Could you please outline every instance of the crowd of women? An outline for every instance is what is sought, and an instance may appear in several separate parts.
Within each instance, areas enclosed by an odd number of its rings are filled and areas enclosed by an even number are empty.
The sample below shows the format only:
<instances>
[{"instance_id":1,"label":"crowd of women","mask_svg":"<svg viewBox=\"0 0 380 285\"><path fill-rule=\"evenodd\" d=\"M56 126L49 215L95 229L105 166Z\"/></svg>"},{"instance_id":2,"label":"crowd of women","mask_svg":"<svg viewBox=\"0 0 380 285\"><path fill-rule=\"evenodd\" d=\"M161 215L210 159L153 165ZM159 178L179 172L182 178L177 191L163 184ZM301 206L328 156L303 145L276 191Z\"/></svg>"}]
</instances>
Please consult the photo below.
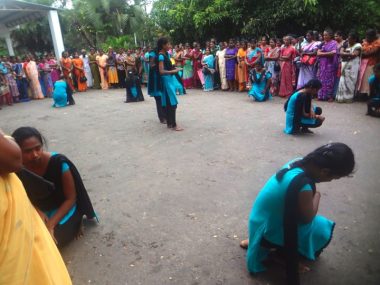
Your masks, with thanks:
<instances>
[{"instance_id":1,"label":"crowd of women","mask_svg":"<svg viewBox=\"0 0 380 285\"><path fill-rule=\"evenodd\" d=\"M305 36L298 37L293 35L284 36L282 40L265 36L258 42L254 40L246 41L247 40L237 41L232 39L227 42L216 43L215 38L208 41L202 51L198 43L193 43L192 49L189 43L176 45L171 53L177 67L183 67L183 82L185 88L198 88L202 86L207 91L217 88L224 90L244 92L252 87L259 75L265 80L271 78L268 91L271 95L286 97L292 94L294 90L302 87L311 79L319 79L322 83L322 87L318 94L318 100L326 101L351 102L356 98L362 98L369 94L369 86L368 81L375 65L380 62L380 40L375 30L371 29L367 31L365 39L360 43L358 35L354 32L350 32L345 38L340 30L334 33L331 29L327 29L321 34L316 31L308 31ZM255 69L256 63L260 63L259 73ZM266 84L262 84L264 89Z\"/></svg>"},{"instance_id":2,"label":"crowd of women","mask_svg":"<svg viewBox=\"0 0 380 285\"><path fill-rule=\"evenodd\" d=\"M380 62L380 40L375 29L367 30L365 39L361 42L356 32L351 32L345 37L339 30L334 33L331 29L327 29L321 34L316 31L308 31L305 36L288 35L280 39L263 36L260 41L252 40L233 40L217 43L215 39L206 42L204 48L197 42L176 45L168 51L171 63L176 67L182 69L179 75L184 89L202 88L206 91L220 90L247 92L257 101L263 101L273 96L288 97L297 89L302 88L310 79L320 79L322 86L317 97L323 101L351 102L367 98L370 93L369 78L373 73L374 66ZM84 92L89 88L99 89L118 88L126 88L128 83L128 73L138 77L139 84L148 84L151 47L124 50L122 47L116 52L110 47L107 52L91 48L89 54L85 50L71 54L64 52L59 62L52 56L44 56L37 59L30 55L22 60L18 57L2 57L0 65L2 102L9 104L53 96L55 82L61 80L66 81L57 85L69 86L72 91Z\"/></svg>"},{"instance_id":3,"label":"crowd of women","mask_svg":"<svg viewBox=\"0 0 380 285\"><path fill-rule=\"evenodd\" d=\"M91 48L89 54L84 49L79 52L73 52L70 57L69 52L63 52L61 59L57 60L52 54L39 56L29 54L23 58L13 56L9 57L3 56L0 60L0 105L5 104L11 105L14 103L29 101L31 99L41 99L53 97L55 102L54 105L57 107L65 106L73 98L69 95L73 92L84 92L90 88L98 89L119 88L126 88L128 84L128 72L138 76L142 83L147 83L148 71L148 61L144 60L146 49L127 50L120 49L118 53L114 52L112 48L109 48L106 54L102 49L96 50Z\"/></svg>"}]
</instances>

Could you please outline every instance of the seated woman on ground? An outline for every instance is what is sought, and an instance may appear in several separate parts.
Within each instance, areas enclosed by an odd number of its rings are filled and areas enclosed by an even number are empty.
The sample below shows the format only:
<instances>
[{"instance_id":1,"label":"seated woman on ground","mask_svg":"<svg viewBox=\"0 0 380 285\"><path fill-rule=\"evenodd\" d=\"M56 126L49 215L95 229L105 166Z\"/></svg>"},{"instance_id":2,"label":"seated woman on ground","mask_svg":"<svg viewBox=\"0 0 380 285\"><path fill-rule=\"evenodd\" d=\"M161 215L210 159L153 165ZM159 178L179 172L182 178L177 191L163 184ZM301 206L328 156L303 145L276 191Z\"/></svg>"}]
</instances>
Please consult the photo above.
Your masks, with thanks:
<instances>
[{"instance_id":1,"label":"seated woman on ground","mask_svg":"<svg viewBox=\"0 0 380 285\"><path fill-rule=\"evenodd\" d=\"M370 97L368 103L367 102L368 108L367 115L373 116L376 117L380 117L380 63L378 63L374 68L374 74L370 76L369 80L370 92Z\"/></svg>"},{"instance_id":2,"label":"seated woman on ground","mask_svg":"<svg viewBox=\"0 0 380 285\"><path fill-rule=\"evenodd\" d=\"M251 95L254 100L261 102L271 99L270 88L271 84L271 80L272 74L268 71L265 70L261 61L259 61L255 63L255 68L251 69L249 72L249 80L252 86L248 94L250 97Z\"/></svg>"},{"instance_id":3,"label":"seated woman on ground","mask_svg":"<svg viewBox=\"0 0 380 285\"><path fill-rule=\"evenodd\" d=\"M27 194L41 216L51 234L56 241L58 247L62 247L66 245L75 238L82 235L82 219L85 214L88 219L97 218L80 175L74 164L67 158L63 155L55 152L48 152L43 149L45 140L37 129L30 127L20 127L12 135L15 140L20 147L22 152L23 166L29 171L41 177L54 185L54 188L43 193L37 189L31 189L26 187Z\"/></svg>"},{"instance_id":4,"label":"seated woman on ground","mask_svg":"<svg viewBox=\"0 0 380 285\"><path fill-rule=\"evenodd\" d=\"M135 69L130 69L132 70L127 71L126 78L126 99L125 103L135 102L144 101L144 98L141 87L140 78L136 73Z\"/></svg>"},{"instance_id":5,"label":"seated woman on ground","mask_svg":"<svg viewBox=\"0 0 380 285\"><path fill-rule=\"evenodd\" d=\"M298 90L292 95L288 99L284 107L286 114L286 126L284 130L285 134L295 134L300 132L305 133L313 133L308 128L316 128L321 126L325 119L322 115L322 108L313 106L312 102L312 98L317 95L319 90L322 86L321 82L316 79L311 79L302 89Z\"/></svg>"},{"instance_id":6,"label":"seated woman on ground","mask_svg":"<svg viewBox=\"0 0 380 285\"><path fill-rule=\"evenodd\" d=\"M287 284L299 285L299 272L311 270L298 262L300 256L304 257L309 260L315 260L328 245L332 237L335 222L317 214L321 195L316 189L316 183L327 182L347 176L353 172L355 165L354 154L350 147L342 143L330 143L319 148L302 158L296 159L290 162L269 179L256 198L249 217L249 239L241 242L241 247L248 248L246 261L249 272L254 273L265 271L263 263L271 254L275 260L283 263L283 258L285 258L287 277Z\"/></svg>"},{"instance_id":7,"label":"seated woman on ground","mask_svg":"<svg viewBox=\"0 0 380 285\"><path fill-rule=\"evenodd\" d=\"M0 284L54 284L71 285L72 283L64 262L50 235L37 212L30 202L22 184L14 172L20 171L22 167L22 156L19 146L15 143L11 137L5 135L0 128L0 238Z\"/></svg>"}]
</instances>

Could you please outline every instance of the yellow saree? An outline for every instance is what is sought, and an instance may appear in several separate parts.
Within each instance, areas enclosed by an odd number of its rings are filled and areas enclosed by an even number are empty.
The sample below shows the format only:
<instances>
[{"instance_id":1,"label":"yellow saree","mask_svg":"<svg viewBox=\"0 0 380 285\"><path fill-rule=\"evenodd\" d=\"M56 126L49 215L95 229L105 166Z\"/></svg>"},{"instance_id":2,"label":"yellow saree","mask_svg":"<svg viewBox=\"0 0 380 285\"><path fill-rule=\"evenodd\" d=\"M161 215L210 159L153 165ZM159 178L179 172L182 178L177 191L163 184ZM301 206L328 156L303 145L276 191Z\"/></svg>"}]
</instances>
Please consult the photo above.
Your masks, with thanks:
<instances>
[{"instance_id":1,"label":"yellow saree","mask_svg":"<svg viewBox=\"0 0 380 285\"><path fill-rule=\"evenodd\" d=\"M0 284L25 285L32 285L36 284L45 285L72 285L71 281L65 265L58 250L47 229L37 212L30 202L26 194L24 187L16 175L12 173L0 176Z\"/></svg>"}]
</instances>

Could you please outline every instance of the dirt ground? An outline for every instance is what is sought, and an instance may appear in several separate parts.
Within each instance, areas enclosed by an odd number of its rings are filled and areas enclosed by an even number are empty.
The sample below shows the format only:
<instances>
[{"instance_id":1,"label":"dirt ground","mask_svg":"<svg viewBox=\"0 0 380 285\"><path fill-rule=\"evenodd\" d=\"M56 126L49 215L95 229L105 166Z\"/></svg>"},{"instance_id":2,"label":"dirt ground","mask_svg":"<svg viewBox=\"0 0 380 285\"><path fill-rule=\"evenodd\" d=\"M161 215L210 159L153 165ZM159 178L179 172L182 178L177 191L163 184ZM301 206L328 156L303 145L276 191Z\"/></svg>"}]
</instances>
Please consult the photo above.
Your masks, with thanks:
<instances>
[{"instance_id":1,"label":"dirt ground","mask_svg":"<svg viewBox=\"0 0 380 285\"><path fill-rule=\"evenodd\" d=\"M317 262L312 264L312 271L302 276L302 284L334 285L339 284L380 284L380 191L380 120L365 116L366 106L361 103L349 104L321 103L327 121L313 136L287 136L282 131L284 124L283 99L277 98L267 103L254 103L245 94L217 92L205 93L191 89L186 96L180 96L177 115L179 124L186 130L177 134L158 123L154 100L146 96L146 102L124 104L124 90L110 90L105 92L95 91L75 95L76 106L59 109L51 108L52 100L35 101L4 108L0 111L0 128L9 133L19 126L35 126L47 137L49 150L61 152L69 157L79 168L100 219L100 224L86 223L85 236L62 251L74 284L128 285L143 284L167 284L200 285L225 284L238 285L251 284L274 285L283 284L284 270L273 264L266 273L255 276L248 275L245 265L245 251L239 248L239 241L247 237L247 218L256 195L267 179L284 163L302 155L325 143L338 141L348 143L356 153L357 171L353 177L317 186L322 193L320 213L337 222L333 240Z\"/></svg>"}]
</instances>

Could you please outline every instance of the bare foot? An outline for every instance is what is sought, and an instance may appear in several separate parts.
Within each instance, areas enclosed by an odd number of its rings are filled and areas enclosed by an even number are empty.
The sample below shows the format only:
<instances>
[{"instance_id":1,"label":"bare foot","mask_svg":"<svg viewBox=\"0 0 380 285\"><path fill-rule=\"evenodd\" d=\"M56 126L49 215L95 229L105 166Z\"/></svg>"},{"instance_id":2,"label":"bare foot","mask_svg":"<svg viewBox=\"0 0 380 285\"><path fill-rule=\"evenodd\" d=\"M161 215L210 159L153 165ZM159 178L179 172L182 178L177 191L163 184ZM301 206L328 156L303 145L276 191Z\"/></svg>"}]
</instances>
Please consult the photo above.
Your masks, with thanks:
<instances>
[{"instance_id":1,"label":"bare foot","mask_svg":"<svg viewBox=\"0 0 380 285\"><path fill-rule=\"evenodd\" d=\"M174 131L183 131L184 129L178 126L175 127L171 129Z\"/></svg>"},{"instance_id":2,"label":"bare foot","mask_svg":"<svg viewBox=\"0 0 380 285\"><path fill-rule=\"evenodd\" d=\"M240 247L244 249L248 249L249 241L248 239L244 240L240 242Z\"/></svg>"}]
</instances>

